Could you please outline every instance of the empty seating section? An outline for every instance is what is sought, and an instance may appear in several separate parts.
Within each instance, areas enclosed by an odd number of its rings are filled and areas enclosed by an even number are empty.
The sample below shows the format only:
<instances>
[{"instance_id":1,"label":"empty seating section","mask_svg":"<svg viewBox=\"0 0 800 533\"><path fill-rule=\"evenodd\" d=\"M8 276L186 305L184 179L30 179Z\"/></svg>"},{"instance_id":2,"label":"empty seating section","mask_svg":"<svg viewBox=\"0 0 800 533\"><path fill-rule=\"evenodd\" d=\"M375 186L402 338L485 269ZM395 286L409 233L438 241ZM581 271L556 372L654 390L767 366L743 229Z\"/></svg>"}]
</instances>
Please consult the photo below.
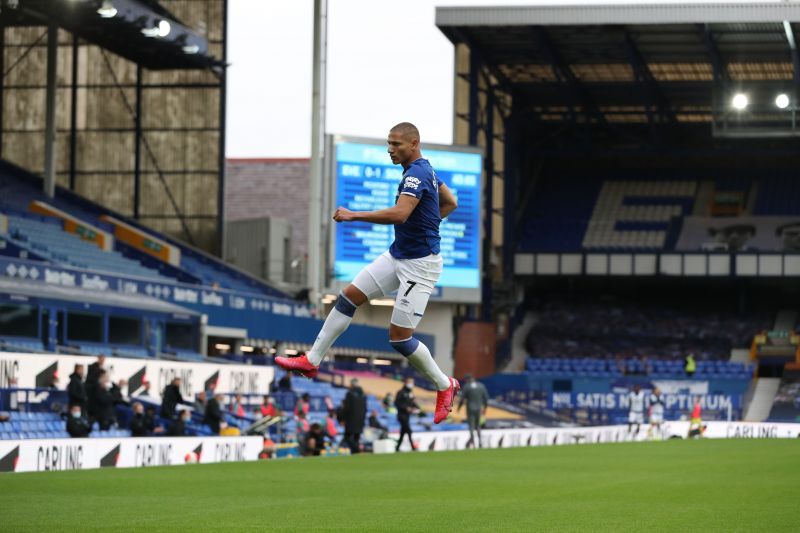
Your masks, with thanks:
<instances>
[{"instance_id":1,"label":"empty seating section","mask_svg":"<svg viewBox=\"0 0 800 533\"><path fill-rule=\"evenodd\" d=\"M573 299L552 297L538 309L536 322L526 340L526 350L533 358L557 358L578 359L586 357L605 359L626 358L657 359L681 361L689 353L693 353L697 360L728 360L732 348L749 347L754 334L770 328L772 321L768 315L738 316L731 312L707 309L695 302L679 306L652 303L603 302L590 299Z\"/></svg>"},{"instance_id":2,"label":"empty seating section","mask_svg":"<svg viewBox=\"0 0 800 533\"><path fill-rule=\"evenodd\" d=\"M562 378L586 377L591 378L615 378L625 376L645 376L652 379L687 379L683 361L677 360L621 359L565 358L531 358L526 361L526 371L541 377ZM696 371L691 378L700 380L717 379L738 379L747 380L752 378L755 368L753 364L727 361L698 361Z\"/></svg>"},{"instance_id":3,"label":"empty seating section","mask_svg":"<svg viewBox=\"0 0 800 533\"><path fill-rule=\"evenodd\" d=\"M63 231L60 223L55 219L51 222L44 217L9 215L9 238L15 243L55 263L72 267L125 275L157 279L165 279L157 271L144 267L140 263L126 258L116 251L106 252L91 243L82 240L76 235Z\"/></svg>"},{"instance_id":4,"label":"empty seating section","mask_svg":"<svg viewBox=\"0 0 800 533\"><path fill-rule=\"evenodd\" d=\"M754 208L753 215L800 215L800 181L797 177L791 176L781 176L759 180L758 185L758 193Z\"/></svg>"},{"instance_id":5,"label":"empty seating section","mask_svg":"<svg viewBox=\"0 0 800 533\"><path fill-rule=\"evenodd\" d=\"M27 216L27 206L34 200L42 201L92 225L113 231L106 223L99 220L100 215L107 213L123 221L123 216L108 212L101 207L58 187L54 198L46 198L36 183L36 178L4 162L0 162L0 212L8 213L23 221L17 226L21 234L32 233L24 242L24 247L29 249L36 243L35 252L56 263L75 267L116 272L120 274L174 281L169 275L144 266L138 260L136 249L128 247L125 257L117 251L106 253L64 232L55 230L49 226L42 226L43 220ZM142 228L158 238L174 243L181 248L181 269L201 280L204 285L283 298L288 295L256 279L229 267L222 262L148 229ZM148 254L144 262L153 260ZM136 225L133 221L127 220L129 224Z\"/></svg>"},{"instance_id":6,"label":"empty seating section","mask_svg":"<svg viewBox=\"0 0 800 533\"><path fill-rule=\"evenodd\" d=\"M668 232L672 219L690 214L692 209L697 185L692 181L605 181L593 210L582 244L583 248L606 249L661 249L665 246Z\"/></svg>"},{"instance_id":7,"label":"empty seating section","mask_svg":"<svg viewBox=\"0 0 800 533\"><path fill-rule=\"evenodd\" d=\"M65 421L59 413L43 412L12 412L10 421L0 423L0 439L39 439L68 438L69 436L65 429L66 425ZM130 437L130 431L123 429L112 429L101 431L96 424L89 436L94 438L113 437Z\"/></svg>"},{"instance_id":8,"label":"empty seating section","mask_svg":"<svg viewBox=\"0 0 800 533\"><path fill-rule=\"evenodd\" d=\"M580 249L590 215L600 189L601 181L597 180L565 180L544 180L536 185L531 207L526 215L526 219L521 229L520 246L521 251L563 251Z\"/></svg>"}]
</instances>

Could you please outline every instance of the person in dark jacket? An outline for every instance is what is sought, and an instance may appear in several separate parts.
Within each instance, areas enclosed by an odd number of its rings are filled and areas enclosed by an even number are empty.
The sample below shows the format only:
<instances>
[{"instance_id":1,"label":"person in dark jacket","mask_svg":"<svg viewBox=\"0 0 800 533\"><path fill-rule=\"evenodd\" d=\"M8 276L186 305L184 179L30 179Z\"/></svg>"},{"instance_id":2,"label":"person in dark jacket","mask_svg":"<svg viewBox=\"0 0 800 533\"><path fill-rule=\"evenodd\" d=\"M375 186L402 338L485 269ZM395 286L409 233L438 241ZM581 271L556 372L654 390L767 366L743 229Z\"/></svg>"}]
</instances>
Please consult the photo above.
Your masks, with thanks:
<instances>
[{"instance_id":1,"label":"person in dark jacket","mask_svg":"<svg viewBox=\"0 0 800 533\"><path fill-rule=\"evenodd\" d=\"M325 448L325 436L320 424L316 423L311 424L310 428L303 438L302 447L302 454L305 456L319 456Z\"/></svg>"},{"instance_id":2,"label":"person in dark jacket","mask_svg":"<svg viewBox=\"0 0 800 533\"><path fill-rule=\"evenodd\" d=\"M80 405L72 405L66 423L66 430L72 438L77 438L88 437L91 430L91 428L87 420L83 418Z\"/></svg>"},{"instance_id":3,"label":"person in dark jacket","mask_svg":"<svg viewBox=\"0 0 800 533\"><path fill-rule=\"evenodd\" d=\"M341 415L345 428L344 442L348 445L352 454L359 453L359 444L361 433L363 432L366 415L366 397L362 389L359 385L357 379L352 379L350 388L345 397L342 406Z\"/></svg>"},{"instance_id":4,"label":"person in dark jacket","mask_svg":"<svg viewBox=\"0 0 800 533\"><path fill-rule=\"evenodd\" d=\"M97 361L89 365L86 376L85 383L85 389L87 397L88 413L86 413L91 424L95 418L94 408L95 404L94 399L94 394L99 380L100 372L104 370L105 357L101 355L97 359Z\"/></svg>"},{"instance_id":5,"label":"person in dark jacket","mask_svg":"<svg viewBox=\"0 0 800 533\"><path fill-rule=\"evenodd\" d=\"M113 398L110 390L111 386L109 377L105 370L101 370L94 393L94 399L92 403L94 407L93 412L101 430L108 430L116 421L116 417Z\"/></svg>"},{"instance_id":6,"label":"person in dark jacket","mask_svg":"<svg viewBox=\"0 0 800 533\"><path fill-rule=\"evenodd\" d=\"M133 415L130 422L130 429L132 437L145 437L149 435L148 425L148 421L144 414L144 409L142 404L136 401L133 405Z\"/></svg>"},{"instance_id":7,"label":"person in dark jacket","mask_svg":"<svg viewBox=\"0 0 800 533\"><path fill-rule=\"evenodd\" d=\"M401 426L400 435L397 444L396 449L399 453L404 436L407 435L412 449L416 451L413 441L410 420L411 415L417 413L421 410L415 400L415 396L413 391L414 385L413 378L409 377L405 380L403 388L395 395L395 400L394 404L397 409L397 419Z\"/></svg>"},{"instance_id":8,"label":"person in dark jacket","mask_svg":"<svg viewBox=\"0 0 800 533\"><path fill-rule=\"evenodd\" d=\"M184 409L180 414L180 416L177 416L170 425L168 431L167 435L175 437L178 436L186 436L186 425L190 422L191 418L191 411L188 409Z\"/></svg>"},{"instance_id":9,"label":"person in dark jacket","mask_svg":"<svg viewBox=\"0 0 800 533\"><path fill-rule=\"evenodd\" d=\"M125 379L121 379L118 384L112 383L110 390L114 404L115 405L130 405L130 404L123 394L123 390L127 388L127 382Z\"/></svg>"},{"instance_id":10,"label":"person in dark jacket","mask_svg":"<svg viewBox=\"0 0 800 533\"><path fill-rule=\"evenodd\" d=\"M161 417L170 420L174 419L177 413L176 409L178 404L184 403L184 401L180 391L181 379L180 377L174 377L170 385L165 386L162 396Z\"/></svg>"},{"instance_id":11,"label":"person in dark jacket","mask_svg":"<svg viewBox=\"0 0 800 533\"><path fill-rule=\"evenodd\" d=\"M75 364L74 371L70 376L70 380L67 388L69 400L68 406L79 405L83 414L87 411L87 397L85 385L83 381L84 373L84 366L80 364Z\"/></svg>"},{"instance_id":12,"label":"person in dark jacket","mask_svg":"<svg viewBox=\"0 0 800 533\"><path fill-rule=\"evenodd\" d=\"M151 406L148 406L145 411L144 417L145 423L145 427L148 433L152 435L160 435L164 433L164 429L157 421L156 415L155 408Z\"/></svg>"},{"instance_id":13,"label":"person in dark jacket","mask_svg":"<svg viewBox=\"0 0 800 533\"><path fill-rule=\"evenodd\" d=\"M221 405L225 398L220 394L218 394L208 400L205 411L204 422L212 430L215 435L220 433L222 418L222 412Z\"/></svg>"}]
</instances>

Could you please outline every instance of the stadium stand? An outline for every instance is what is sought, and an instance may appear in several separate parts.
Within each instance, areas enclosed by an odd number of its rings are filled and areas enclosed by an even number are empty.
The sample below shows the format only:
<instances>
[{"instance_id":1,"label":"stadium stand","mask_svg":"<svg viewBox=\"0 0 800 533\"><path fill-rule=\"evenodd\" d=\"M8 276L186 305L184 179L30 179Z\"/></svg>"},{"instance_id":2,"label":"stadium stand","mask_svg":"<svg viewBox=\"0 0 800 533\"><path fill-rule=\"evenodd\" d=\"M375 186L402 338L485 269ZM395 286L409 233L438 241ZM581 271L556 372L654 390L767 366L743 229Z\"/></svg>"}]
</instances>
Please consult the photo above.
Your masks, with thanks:
<instances>
[{"instance_id":1,"label":"stadium stand","mask_svg":"<svg viewBox=\"0 0 800 533\"><path fill-rule=\"evenodd\" d=\"M110 269L116 272L159 279L169 279L269 296L287 298L287 294L195 248L143 227L137 223L57 186L55 198L49 199L42 193L40 178L6 161L0 161L0 212L10 213L16 232L11 239L16 239L16 234L23 235L24 247L34 252L44 252L41 259L96 270ZM84 249L85 244L72 242L64 243L56 241L54 237L60 237L57 219L52 222L32 216L28 208L35 201L43 202L95 227L113 232L113 226L99 217L109 215L151 235L157 240L165 241L180 248L180 264L177 268L132 247L116 241L114 252L97 256L98 250ZM25 232L32 233L29 238Z\"/></svg>"},{"instance_id":2,"label":"stadium stand","mask_svg":"<svg viewBox=\"0 0 800 533\"><path fill-rule=\"evenodd\" d=\"M771 327L771 317L760 315L742 318L725 311L710 312L700 309L669 307L651 303L609 302L552 298L542 305L536 323L529 333L526 344L528 352L534 358L636 358L680 360L688 353L694 353L698 360L728 360L732 348L749 346L755 333Z\"/></svg>"}]
</instances>

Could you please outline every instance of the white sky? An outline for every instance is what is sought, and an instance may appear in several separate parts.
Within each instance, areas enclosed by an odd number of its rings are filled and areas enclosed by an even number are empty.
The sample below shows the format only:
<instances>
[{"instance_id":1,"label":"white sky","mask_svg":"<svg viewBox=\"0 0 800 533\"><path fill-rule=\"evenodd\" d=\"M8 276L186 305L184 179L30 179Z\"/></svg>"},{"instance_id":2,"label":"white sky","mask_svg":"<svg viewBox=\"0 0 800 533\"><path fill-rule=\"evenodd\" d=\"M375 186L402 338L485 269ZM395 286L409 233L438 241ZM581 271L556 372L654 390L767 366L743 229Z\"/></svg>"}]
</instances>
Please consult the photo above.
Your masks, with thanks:
<instances>
[{"instance_id":1,"label":"white sky","mask_svg":"<svg viewBox=\"0 0 800 533\"><path fill-rule=\"evenodd\" d=\"M328 0L327 132L368 137L383 137L391 126L400 121L411 121L419 127L424 142L452 143L453 47L435 25L435 6L563 4L610 3L587 0L577 1L495 0ZM228 82L226 156L230 158L287 157L308 157L310 152L313 15L313 0L229 0L228 60L231 64ZM649 0L634 0L620 3L645 3Z\"/></svg>"}]
</instances>

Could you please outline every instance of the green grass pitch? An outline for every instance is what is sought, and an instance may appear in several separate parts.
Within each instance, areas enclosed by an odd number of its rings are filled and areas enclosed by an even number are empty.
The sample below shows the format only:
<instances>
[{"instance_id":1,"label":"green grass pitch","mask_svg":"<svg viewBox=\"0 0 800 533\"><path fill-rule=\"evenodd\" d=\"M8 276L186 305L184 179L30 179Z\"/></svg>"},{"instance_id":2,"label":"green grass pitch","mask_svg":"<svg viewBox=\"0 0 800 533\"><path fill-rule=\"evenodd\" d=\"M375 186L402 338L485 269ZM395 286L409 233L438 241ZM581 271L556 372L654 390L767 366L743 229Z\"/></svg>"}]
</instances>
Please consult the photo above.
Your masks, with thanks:
<instances>
[{"instance_id":1,"label":"green grass pitch","mask_svg":"<svg viewBox=\"0 0 800 533\"><path fill-rule=\"evenodd\" d=\"M797 531L800 526L800 441L796 440L721 440L630 443L308 459L207 465L0 475L0 529L4 531L157 531L239 531L335 529L365 531L748 531Z\"/></svg>"}]
</instances>

